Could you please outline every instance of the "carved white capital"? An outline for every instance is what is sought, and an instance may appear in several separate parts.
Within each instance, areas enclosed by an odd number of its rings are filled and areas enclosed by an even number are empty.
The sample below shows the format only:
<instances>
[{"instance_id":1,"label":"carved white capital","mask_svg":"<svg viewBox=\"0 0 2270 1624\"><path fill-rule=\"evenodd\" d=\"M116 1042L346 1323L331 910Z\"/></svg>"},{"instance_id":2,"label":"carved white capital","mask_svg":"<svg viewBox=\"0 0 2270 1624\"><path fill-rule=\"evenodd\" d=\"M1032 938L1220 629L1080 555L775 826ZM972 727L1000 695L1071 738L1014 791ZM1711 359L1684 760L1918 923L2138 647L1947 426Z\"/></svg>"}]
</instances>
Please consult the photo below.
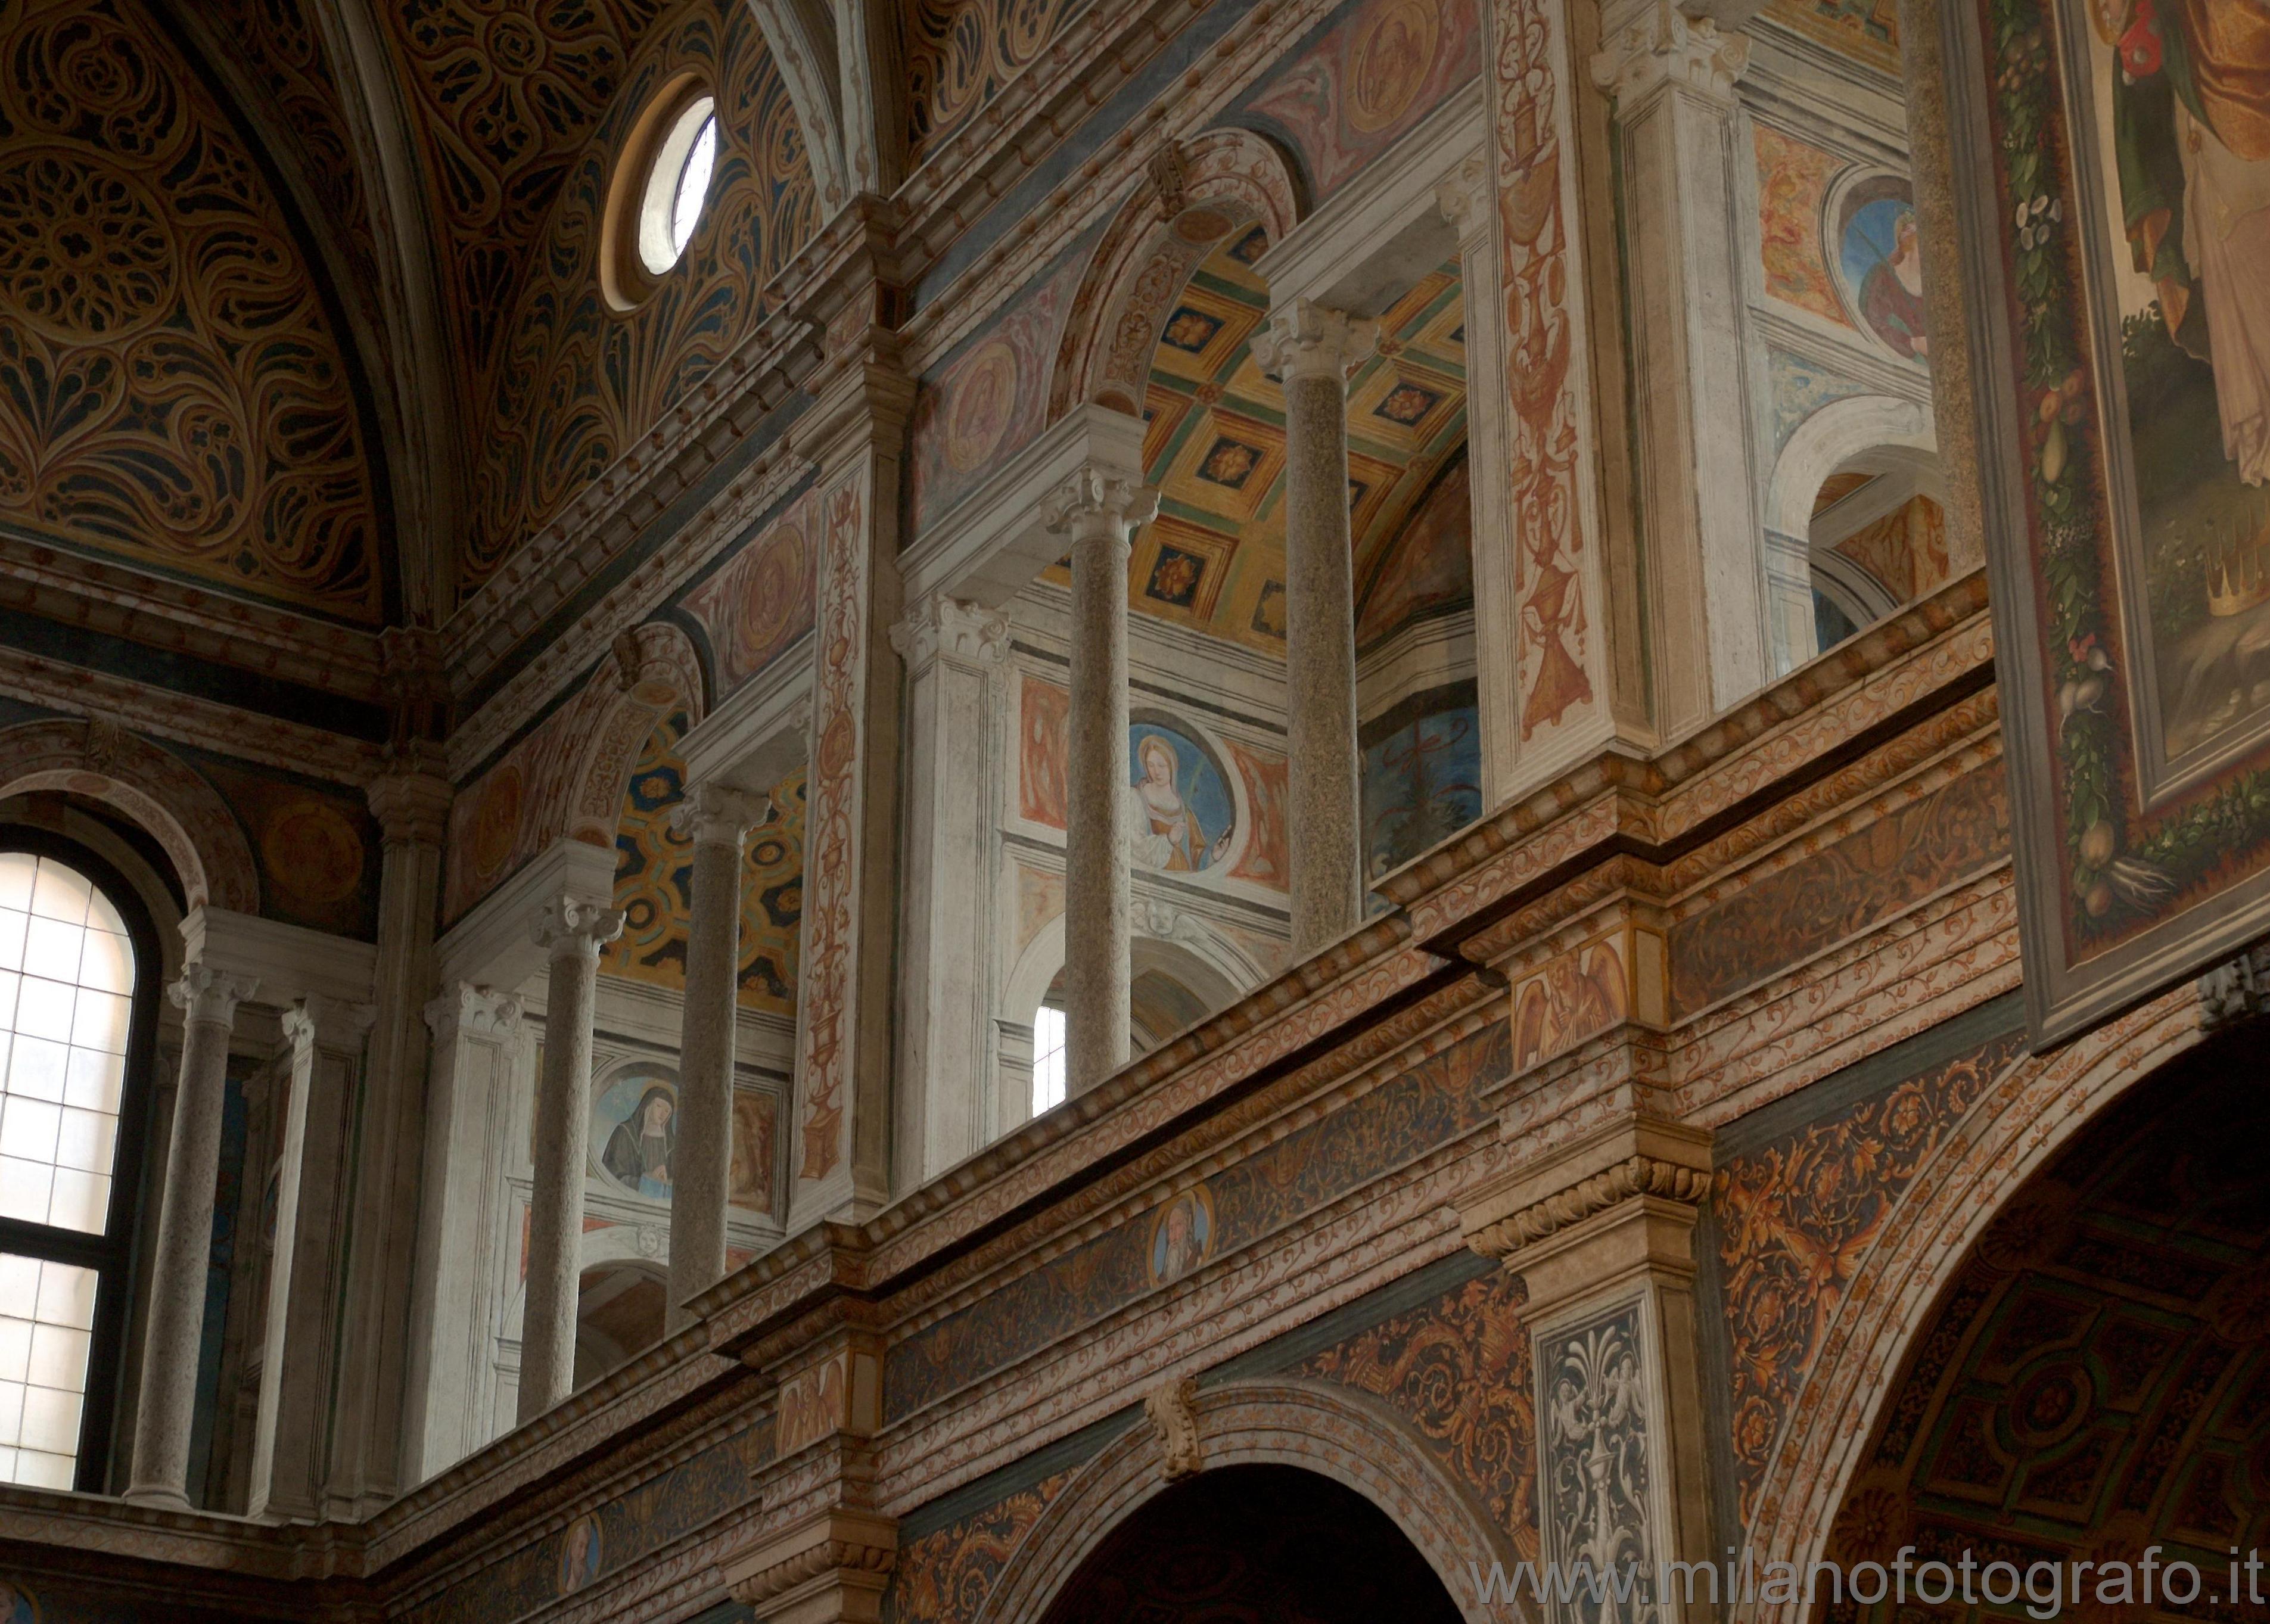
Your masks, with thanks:
<instances>
[{"instance_id":1,"label":"carved white capital","mask_svg":"<svg viewBox=\"0 0 2270 1624\"><path fill-rule=\"evenodd\" d=\"M1673 84L1732 103L1734 84L1747 69L1752 43L1746 34L1722 30L1710 18L1691 19L1667 0L1652 0L1638 15L1606 35L1602 48L1592 56L1590 68L1595 85L1621 104L1661 85Z\"/></svg>"},{"instance_id":2,"label":"carved white capital","mask_svg":"<svg viewBox=\"0 0 2270 1624\"><path fill-rule=\"evenodd\" d=\"M1451 174L1437 182L1435 193L1438 208L1458 235L1463 250L1487 231L1491 218L1488 168L1486 153L1475 152L1466 157Z\"/></svg>"},{"instance_id":3,"label":"carved white capital","mask_svg":"<svg viewBox=\"0 0 2270 1624\"><path fill-rule=\"evenodd\" d=\"M452 1044L460 1034L491 1041L500 1041L518 1032L523 1005L517 994L500 993L466 983L458 983L455 989L428 1002L422 1010L423 1018L438 1043Z\"/></svg>"},{"instance_id":4,"label":"carved white capital","mask_svg":"<svg viewBox=\"0 0 2270 1624\"><path fill-rule=\"evenodd\" d=\"M377 1012L375 1004L346 1001L321 995L310 995L297 1001L280 1019L279 1025L286 1038L295 1049L311 1049L318 1045L336 1050L355 1048L375 1023Z\"/></svg>"},{"instance_id":5,"label":"carved white capital","mask_svg":"<svg viewBox=\"0 0 2270 1624\"><path fill-rule=\"evenodd\" d=\"M259 983L256 977L224 973L197 962L185 967L179 979L167 989L170 999L192 1021L211 1021L226 1027L232 1025L237 1004L254 996Z\"/></svg>"},{"instance_id":6,"label":"carved white capital","mask_svg":"<svg viewBox=\"0 0 2270 1624\"><path fill-rule=\"evenodd\" d=\"M366 789L367 805L380 825L384 842L389 846L417 844L440 846L445 842L449 811L455 791L447 779L425 772L396 768L381 774Z\"/></svg>"},{"instance_id":7,"label":"carved white capital","mask_svg":"<svg viewBox=\"0 0 2270 1624\"><path fill-rule=\"evenodd\" d=\"M919 672L943 657L974 665L998 666L1006 659L1009 641L1009 618L1004 612L970 604L942 593L931 596L917 603L891 630L893 644L911 670Z\"/></svg>"},{"instance_id":8,"label":"carved white capital","mask_svg":"<svg viewBox=\"0 0 2270 1624\"><path fill-rule=\"evenodd\" d=\"M1289 383L1302 378L1322 377L1344 384L1347 370L1369 358L1376 349L1378 332L1376 320L1351 316L1304 298L1296 300L1290 308L1274 312L1264 330L1252 338L1252 354L1265 373Z\"/></svg>"},{"instance_id":9,"label":"carved white capital","mask_svg":"<svg viewBox=\"0 0 2270 1624\"><path fill-rule=\"evenodd\" d=\"M1050 531L1078 540L1105 537L1124 541L1131 529L1156 516L1160 493L1124 473L1090 465L1076 471L1050 493L1044 504L1045 522Z\"/></svg>"},{"instance_id":10,"label":"carved white capital","mask_svg":"<svg viewBox=\"0 0 2270 1624\"><path fill-rule=\"evenodd\" d=\"M770 811L769 797L715 783L703 783L690 788L671 814L671 827L679 834L689 836L694 845L730 845L738 849L748 830L762 823Z\"/></svg>"},{"instance_id":11,"label":"carved white capital","mask_svg":"<svg viewBox=\"0 0 2270 1624\"><path fill-rule=\"evenodd\" d=\"M601 945L619 937L624 926L624 914L619 909L562 896L545 902L540 912L533 931L534 942L555 960L580 957L596 960Z\"/></svg>"}]
</instances>

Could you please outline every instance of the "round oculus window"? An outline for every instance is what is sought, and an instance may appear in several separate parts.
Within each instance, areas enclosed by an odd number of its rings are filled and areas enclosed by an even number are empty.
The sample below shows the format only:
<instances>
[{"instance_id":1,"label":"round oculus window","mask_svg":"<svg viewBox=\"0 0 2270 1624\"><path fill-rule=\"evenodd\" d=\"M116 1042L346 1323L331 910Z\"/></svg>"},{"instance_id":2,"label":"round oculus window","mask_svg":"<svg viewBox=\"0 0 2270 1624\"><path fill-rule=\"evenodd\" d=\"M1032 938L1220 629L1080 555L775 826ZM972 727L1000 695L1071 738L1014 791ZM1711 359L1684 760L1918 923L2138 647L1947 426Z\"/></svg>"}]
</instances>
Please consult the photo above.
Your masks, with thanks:
<instances>
[{"instance_id":1,"label":"round oculus window","mask_svg":"<svg viewBox=\"0 0 2270 1624\"><path fill-rule=\"evenodd\" d=\"M636 243L639 262L649 275L658 277L673 268L682 257L704 211L716 162L718 132L713 96L698 95L673 117L656 148L638 211Z\"/></svg>"}]
</instances>

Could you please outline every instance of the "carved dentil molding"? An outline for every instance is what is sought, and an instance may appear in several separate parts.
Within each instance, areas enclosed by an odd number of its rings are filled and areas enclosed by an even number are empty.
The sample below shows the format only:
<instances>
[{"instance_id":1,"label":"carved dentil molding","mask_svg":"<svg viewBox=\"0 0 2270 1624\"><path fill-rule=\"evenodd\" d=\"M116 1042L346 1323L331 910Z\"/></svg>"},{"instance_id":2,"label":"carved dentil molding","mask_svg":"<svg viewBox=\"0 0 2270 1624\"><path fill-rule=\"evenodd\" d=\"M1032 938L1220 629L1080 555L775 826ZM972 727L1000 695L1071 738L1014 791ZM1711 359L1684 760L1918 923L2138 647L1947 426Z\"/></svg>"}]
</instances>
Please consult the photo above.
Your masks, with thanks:
<instances>
[{"instance_id":1,"label":"carved dentil molding","mask_svg":"<svg viewBox=\"0 0 2270 1624\"><path fill-rule=\"evenodd\" d=\"M1472 1237L1473 1248L1487 1256L1502 1259L1565 1227L1634 1198L1650 1196L1689 1205L1698 1204L1709 1189L1710 1175L1699 1169L1637 1153L1481 1229Z\"/></svg>"},{"instance_id":2,"label":"carved dentil molding","mask_svg":"<svg viewBox=\"0 0 2270 1624\"><path fill-rule=\"evenodd\" d=\"M232 1024L238 1003L251 997L258 989L257 978L219 971L201 963L186 966L178 980L167 989L170 1000L183 1012L188 1021L211 1021L225 1027Z\"/></svg>"},{"instance_id":3,"label":"carved dentil molding","mask_svg":"<svg viewBox=\"0 0 2270 1624\"><path fill-rule=\"evenodd\" d=\"M1667 0L1654 0L1633 20L1609 33L1590 63L1594 85L1621 103L1663 84L1675 84L1731 102L1734 84L1747 68L1752 42L1744 33L1723 31L1710 18L1690 19Z\"/></svg>"},{"instance_id":4,"label":"carved dentil molding","mask_svg":"<svg viewBox=\"0 0 2270 1624\"><path fill-rule=\"evenodd\" d=\"M1288 383L1302 378L1324 377L1344 385L1347 370L1369 358L1376 349L1378 329L1376 319L1354 317L1304 298L1272 314L1265 328L1251 339L1252 354L1263 371Z\"/></svg>"},{"instance_id":5,"label":"carved dentil molding","mask_svg":"<svg viewBox=\"0 0 2270 1624\"><path fill-rule=\"evenodd\" d=\"M911 670L921 672L942 656L972 665L999 666L1008 654L1010 627L1008 614L940 593L925 597L890 629L894 646Z\"/></svg>"}]
</instances>

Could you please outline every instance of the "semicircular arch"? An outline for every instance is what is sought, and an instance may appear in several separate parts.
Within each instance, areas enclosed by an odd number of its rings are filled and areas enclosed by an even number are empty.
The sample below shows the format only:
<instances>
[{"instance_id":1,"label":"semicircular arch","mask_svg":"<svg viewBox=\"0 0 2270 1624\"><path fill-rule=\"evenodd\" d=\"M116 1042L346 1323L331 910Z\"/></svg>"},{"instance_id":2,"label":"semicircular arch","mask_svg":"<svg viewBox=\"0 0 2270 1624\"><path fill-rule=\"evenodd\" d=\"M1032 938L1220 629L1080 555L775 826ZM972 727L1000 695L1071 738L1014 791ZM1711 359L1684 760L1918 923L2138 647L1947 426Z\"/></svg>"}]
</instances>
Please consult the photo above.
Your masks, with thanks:
<instances>
[{"instance_id":1,"label":"semicircular arch","mask_svg":"<svg viewBox=\"0 0 2270 1624\"><path fill-rule=\"evenodd\" d=\"M1504 1609L1485 1606L1472 1594L1468 1562L1511 1564L1517 1560L1510 1537L1385 1407L1366 1397L1323 1382L1237 1380L1200 1390L1191 1405L1202 1470L1247 1464L1280 1464L1314 1472L1352 1489L1384 1512L1433 1568L1465 1619L1504 1624ZM1168 1488L1166 1449L1156 1427L1139 1422L1109 1444L1049 1506L1011 1554L974 1624L1024 1624L1040 1619L1084 1562L1116 1529ZM1524 1621L1534 1615L1526 1596L1520 1603Z\"/></svg>"},{"instance_id":2,"label":"semicircular arch","mask_svg":"<svg viewBox=\"0 0 2270 1624\"><path fill-rule=\"evenodd\" d=\"M257 871L249 840L225 800L205 780L175 757L130 732L100 722L53 720L0 730L0 797L39 790L67 790L113 806L152 835L175 869L189 908L210 905L249 915L260 909Z\"/></svg>"},{"instance_id":3,"label":"semicircular arch","mask_svg":"<svg viewBox=\"0 0 2270 1624\"><path fill-rule=\"evenodd\" d=\"M1888 1379L1932 1322L1932 1309L1981 1236L2030 1179L2108 1108L2201 1038L2198 993L2188 983L2047 1057L2026 1057L2006 1069L1914 1175L1851 1279L1788 1409L1789 1417L1761 1475L1748 1542L1761 1565L1789 1561L1803 1573L1823 1556L1830 1528L1898 1386ZM1803 1605L1754 1603L1736 1612L1737 1619L1796 1620Z\"/></svg>"}]
</instances>

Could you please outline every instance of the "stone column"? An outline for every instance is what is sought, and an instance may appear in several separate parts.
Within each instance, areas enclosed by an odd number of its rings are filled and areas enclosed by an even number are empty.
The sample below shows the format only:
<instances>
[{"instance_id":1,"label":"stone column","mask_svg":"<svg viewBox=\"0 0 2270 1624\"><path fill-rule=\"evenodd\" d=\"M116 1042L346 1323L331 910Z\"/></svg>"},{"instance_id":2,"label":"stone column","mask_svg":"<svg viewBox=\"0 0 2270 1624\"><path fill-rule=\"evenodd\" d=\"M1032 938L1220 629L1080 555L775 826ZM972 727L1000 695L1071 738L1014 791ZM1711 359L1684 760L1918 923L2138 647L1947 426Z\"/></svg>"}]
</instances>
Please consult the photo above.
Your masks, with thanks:
<instances>
[{"instance_id":1,"label":"stone column","mask_svg":"<svg viewBox=\"0 0 2270 1624\"><path fill-rule=\"evenodd\" d=\"M1628 1115L1463 1198L1458 1204L1469 1244L1524 1278L1535 1389L1539 1395L1537 1507L1540 1561L1570 1568L1588 1561L1594 1574L1634 1564L1651 1592L1667 1562L1712 1563L1706 1432L1694 1293L1695 1225L1711 1179L1710 1137L1705 1130ZM1680 1624L1705 1624L1720 1613L1705 1585L1691 1603L1675 1588L1658 1613ZM1582 1598L1547 1603L1552 1624L1578 1624L1597 1612Z\"/></svg>"},{"instance_id":2,"label":"stone column","mask_svg":"<svg viewBox=\"0 0 2270 1624\"><path fill-rule=\"evenodd\" d=\"M685 1303L723 1277L726 1257L726 1209L731 1168L738 967L743 885L743 843L748 830L763 820L769 807L764 797L712 783L693 787L672 815L673 827L693 840L691 908L683 1000L676 1150L672 1161L667 1329L673 1331L691 1322Z\"/></svg>"},{"instance_id":3,"label":"stone column","mask_svg":"<svg viewBox=\"0 0 2270 1624\"><path fill-rule=\"evenodd\" d=\"M1288 832L1293 946L1296 958L1312 953L1354 928L1361 918L1360 783L1346 401L1347 369L1369 355L1376 342L1376 324L1303 300L1275 315L1252 346L1264 371L1282 379L1286 406L1287 670L1289 770Z\"/></svg>"},{"instance_id":4,"label":"stone column","mask_svg":"<svg viewBox=\"0 0 2270 1624\"><path fill-rule=\"evenodd\" d=\"M402 1482L411 1486L439 1473L489 1441L493 1432L496 1335L500 1328L499 1290L508 1265L502 1254L508 1242L506 1153L511 1140L513 1077L522 1035L520 998L458 982L423 1011L433 1041L424 1121L425 1143L412 1309Z\"/></svg>"},{"instance_id":5,"label":"stone column","mask_svg":"<svg viewBox=\"0 0 2270 1624\"><path fill-rule=\"evenodd\" d=\"M1068 1091L1093 1087L1126 1064L1131 1056L1131 882L1128 865L1127 578L1131 529L1156 514L1158 495L1124 474L1090 467L1077 473L1050 499L1049 528L1068 539L1072 574L1067 775L1065 1020Z\"/></svg>"},{"instance_id":6,"label":"stone column","mask_svg":"<svg viewBox=\"0 0 2270 1624\"><path fill-rule=\"evenodd\" d=\"M906 727L908 751L899 990L894 1186L910 1190L982 1148L992 1125L988 1105L995 1067L990 1042L991 925L997 911L992 870L997 678L1009 649L1007 616L940 595L918 604L894 628L893 641L907 667Z\"/></svg>"},{"instance_id":7,"label":"stone column","mask_svg":"<svg viewBox=\"0 0 2270 1624\"><path fill-rule=\"evenodd\" d=\"M188 1465L204 1320L229 1043L237 1004L256 990L256 982L192 963L168 993L185 1015L183 1042L147 1321L129 1501L186 1510Z\"/></svg>"},{"instance_id":8,"label":"stone column","mask_svg":"<svg viewBox=\"0 0 2270 1624\"><path fill-rule=\"evenodd\" d=\"M1734 82L1747 64L1749 41L1707 19L1690 19L1666 0L1613 0L1603 11L1603 48L1591 60L1593 81L1613 100L1621 171L1643 552L1651 623L1647 631L1655 728L1673 738L1762 688L1775 673L1766 625L1766 574L1762 523L1752 484L1736 164L1746 159L1738 147Z\"/></svg>"},{"instance_id":9,"label":"stone column","mask_svg":"<svg viewBox=\"0 0 2270 1624\"><path fill-rule=\"evenodd\" d=\"M549 955L543 1065L535 1106L532 1186L516 1422L524 1425L567 1398L572 1390L588 1133L594 1008L599 949L622 931L621 911L563 896L546 905L535 931L536 941Z\"/></svg>"}]
</instances>

